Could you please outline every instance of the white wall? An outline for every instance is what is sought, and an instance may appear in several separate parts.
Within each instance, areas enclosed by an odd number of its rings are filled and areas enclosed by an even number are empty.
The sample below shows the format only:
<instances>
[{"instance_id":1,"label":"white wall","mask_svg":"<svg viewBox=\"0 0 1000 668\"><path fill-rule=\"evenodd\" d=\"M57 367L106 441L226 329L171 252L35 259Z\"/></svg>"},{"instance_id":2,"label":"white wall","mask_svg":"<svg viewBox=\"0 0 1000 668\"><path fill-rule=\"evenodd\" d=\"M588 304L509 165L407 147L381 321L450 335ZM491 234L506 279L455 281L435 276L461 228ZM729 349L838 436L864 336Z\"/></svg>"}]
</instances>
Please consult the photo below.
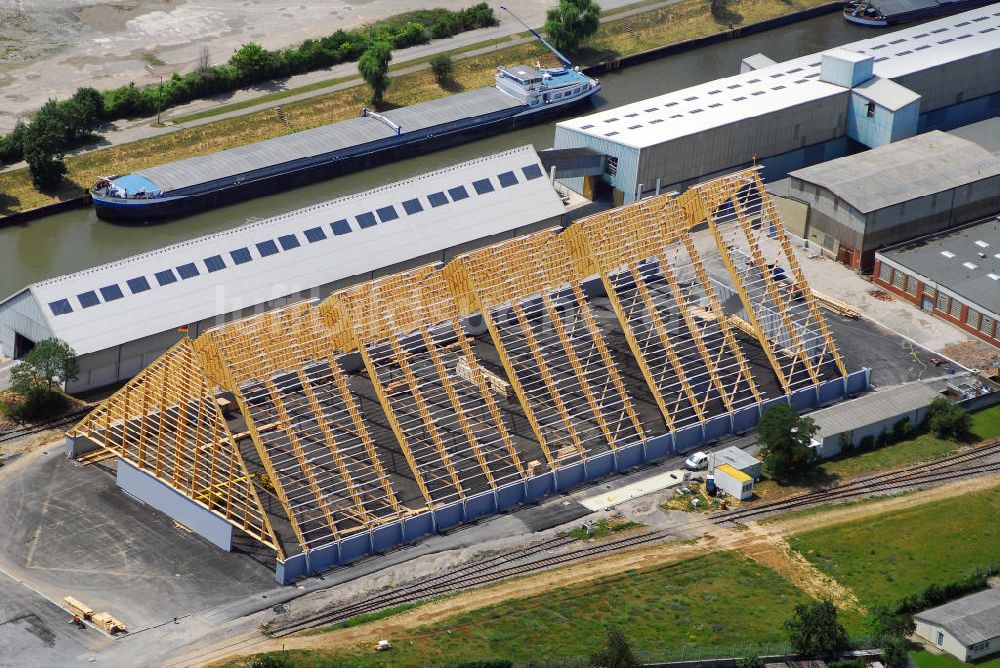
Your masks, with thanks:
<instances>
[{"instance_id":1,"label":"white wall","mask_svg":"<svg viewBox=\"0 0 1000 668\"><path fill-rule=\"evenodd\" d=\"M11 358L14 354L15 332L35 342L51 338L53 335L44 316L30 291L26 289L0 306L0 355Z\"/></svg>"},{"instance_id":2,"label":"white wall","mask_svg":"<svg viewBox=\"0 0 1000 668\"><path fill-rule=\"evenodd\" d=\"M891 431L896 422L904 418L909 418L911 427L916 428L924 419L927 408L925 407L913 411L880 421L846 433L849 445L857 447L864 438L869 435L876 439L884 431ZM822 443L819 453L821 458L829 458L841 453L841 432L822 435Z\"/></svg>"}]
</instances>

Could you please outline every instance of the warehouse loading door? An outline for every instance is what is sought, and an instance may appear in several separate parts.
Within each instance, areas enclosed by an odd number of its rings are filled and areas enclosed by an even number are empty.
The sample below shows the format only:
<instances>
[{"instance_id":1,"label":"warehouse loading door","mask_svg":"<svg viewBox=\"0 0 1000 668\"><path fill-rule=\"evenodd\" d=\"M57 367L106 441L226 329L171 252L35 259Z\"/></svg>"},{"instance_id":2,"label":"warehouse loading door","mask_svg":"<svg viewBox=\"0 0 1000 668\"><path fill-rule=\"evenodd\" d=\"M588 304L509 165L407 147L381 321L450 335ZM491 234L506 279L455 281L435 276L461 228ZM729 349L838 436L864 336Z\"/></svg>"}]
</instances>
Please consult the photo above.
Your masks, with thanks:
<instances>
[{"instance_id":1,"label":"warehouse loading door","mask_svg":"<svg viewBox=\"0 0 1000 668\"><path fill-rule=\"evenodd\" d=\"M35 346L35 342L15 331L14 348L14 359L21 359L31 351Z\"/></svg>"}]
</instances>

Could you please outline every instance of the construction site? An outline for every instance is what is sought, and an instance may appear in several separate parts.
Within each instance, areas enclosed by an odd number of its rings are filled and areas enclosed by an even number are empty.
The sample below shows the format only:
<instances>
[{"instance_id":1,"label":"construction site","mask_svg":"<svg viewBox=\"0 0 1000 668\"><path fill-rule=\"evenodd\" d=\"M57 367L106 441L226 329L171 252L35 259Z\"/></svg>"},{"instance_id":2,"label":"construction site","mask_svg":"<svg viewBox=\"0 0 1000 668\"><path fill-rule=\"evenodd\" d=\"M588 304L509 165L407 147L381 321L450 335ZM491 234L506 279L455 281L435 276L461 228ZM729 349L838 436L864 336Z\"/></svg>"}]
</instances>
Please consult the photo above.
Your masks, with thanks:
<instances>
[{"instance_id":1,"label":"construction site","mask_svg":"<svg viewBox=\"0 0 1000 668\"><path fill-rule=\"evenodd\" d=\"M786 401L799 411L832 403L868 388L868 369L847 369L755 168L696 185L680 195L665 194L580 219L566 229L541 230L458 255L445 264L426 265L340 289L325 299L303 301L219 326L176 344L69 432L67 452L84 460L116 459L118 486L225 550L270 550L278 583L287 583L488 515L539 500L548 494L752 429L767 406Z\"/></svg>"}]
</instances>

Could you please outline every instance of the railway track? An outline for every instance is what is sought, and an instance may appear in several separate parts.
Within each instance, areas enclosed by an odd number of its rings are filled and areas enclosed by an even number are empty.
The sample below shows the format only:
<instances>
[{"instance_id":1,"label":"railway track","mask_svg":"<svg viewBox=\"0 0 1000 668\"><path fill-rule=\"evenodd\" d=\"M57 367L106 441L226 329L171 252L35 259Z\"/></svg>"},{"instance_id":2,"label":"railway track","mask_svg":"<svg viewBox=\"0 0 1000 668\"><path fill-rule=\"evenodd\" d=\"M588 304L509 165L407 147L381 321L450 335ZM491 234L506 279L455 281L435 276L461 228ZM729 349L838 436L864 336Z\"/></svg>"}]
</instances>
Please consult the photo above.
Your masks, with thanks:
<instances>
[{"instance_id":1,"label":"railway track","mask_svg":"<svg viewBox=\"0 0 1000 668\"><path fill-rule=\"evenodd\" d=\"M16 429L0 432L0 443L7 442L46 431L67 427L79 421L93 410L93 407L88 407L59 417L49 421L27 425Z\"/></svg>"},{"instance_id":2,"label":"railway track","mask_svg":"<svg viewBox=\"0 0 1000 668\"><path fill-rule=\"evenodd\" d=\"M278 639L305 630L335 624L358 616L502 581L516 577L535 574L552 568L586 560L598 556L666 540L675 536L667 531L654 531L631 535L553 554L549 553L577 542L569 537L557 537L517 550L503 553L408 583L390 592L373 595L318 613L272 625L268 634ZM983 447L887 473L868 475L837 486L754 507L720 513L703 519L706 525L723 525L796 509L952 480L964 477L1000 471L1000 461L989 461L990 457L1000 455L1000 441Z\"/></svg>"},{"instance_id":3,"label":"railway track","mask_svg":"<svg viewBox=\"0 0 1000 668\"><path fill-rule=\"evenodd\" d=\"M948 456L940 459L915 465L884 474L875 474L856 479L844 484L822 490L817 490L786 499L748 508L742 508L715 514L710 518L713 523L719 524L756 518L778 512L803 508L832 502L859 498L881 492L894 491L980 474L1000 471L1000 461L969 465L1000 454L1000 443L994 443L973 450Z\"/></svg>"},{"instance_id":4,"label":"railway track","mask_svg":"<svg viewBox=\"0 0 1000 668\"><path fill-rule=\"evenodd\" d=\"M671 534L665 531L635 534L570 551L538 558L520 564L512 563L538 556L550 550L575 542L572 538L560 537L515 552L505 553L489 559L452 570L442 574L413 583L386 594L371 596L326 612L291 621L284 625L272 627L269 635L280 638L307 629L334 624L364 614L460 591L484 584L489 584L514 577L532 574L599 555L667 539Z\"/></svg>"}]
</instances>

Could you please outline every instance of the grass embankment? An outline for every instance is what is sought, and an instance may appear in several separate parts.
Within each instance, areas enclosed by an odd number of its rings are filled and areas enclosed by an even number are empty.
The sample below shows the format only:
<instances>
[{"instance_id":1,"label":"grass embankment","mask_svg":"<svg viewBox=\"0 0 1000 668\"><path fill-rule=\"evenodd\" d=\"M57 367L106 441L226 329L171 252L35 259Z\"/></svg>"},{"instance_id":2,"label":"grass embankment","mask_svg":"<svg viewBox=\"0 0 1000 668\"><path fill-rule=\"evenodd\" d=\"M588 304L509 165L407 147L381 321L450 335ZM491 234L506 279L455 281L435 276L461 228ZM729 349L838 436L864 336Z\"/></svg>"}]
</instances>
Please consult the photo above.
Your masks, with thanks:
<instances>
[{"instance_id":1,"label":"grass embankment","mask_svg":"<svg viewBox=\"0 0 1000 668\"><path fill-rule=\"evenodd\" d=\"M133 171L154 165L221 150L357 116L360 110L368 101L368 89L358 86L284 106L289 125L282 123L273 109L259 112L124 145L99 150L68 158L66 162L69 171L58 190L43 194L34 189L26 170L0 173L0 216L76 196L102 176ZM602 24L598 34L575 58L579 64L588 64L718 32L732 25L740 26L823 4L827 0L731 0L713 17L709 0L686 0L677 4ZM555 63L554 59L540 44L533 43L497 50L488 54L456 61L453 83L443 89L428 71L394 77L385 98L393 105L403 106L432 99L454 92L491 85L496 65L540 61Z\"/></svg>"},{"instance_id":2,"label":"grass embankment","mask_svg":"<svg viewBox=\"0 0 1000 668\"><path fill-rule=\"evenodd\" d=\"M917 506L867 519L797 534L788 539L789 544L822 571L854 591L864 603L894 604L904 597L919 593L932 583L942 584L963 578L976 568L997 560L1000 550L1000 525L995 521L1000 512L1000 485L982 493Z\"/></svg>"},{"instance_id":3,"label":"grass embankment","mask_svg":"<svg viewBox=\"0 0 1000 668\"><path fill-rule=\"evenodd\" d=\"M972 414L972 422L970 443L959 443L938 438L929 433L921 433L909 439L866 452L848 451L837 457L823 462L799 479L783 486L768 478L755 484L755 493L761 500L771 501L819 487L847 480L861 475L877 473L929 461L950 455L969 444L993 439L1000 436L1000 404Z\"/></svg>"},{"instance_id":4,"label":"grass embankment","mask_svg":"<svg viewBox=\"0 0 1000 668\"><path fill-rule=\"evenodd\" d=\"M911 656L914 660L918 668L967 668L971 665L960 661L949 654L935 654L925 651L912 652ZM975 664L976 668L1000 668L1000 657L980 662Z\"/></svg>"},{"instance_id":5,"label":"grass embankment","mask_svg":"<svg viewBox=\"0 0 1000 668\"><path fill-rule=\"evenodd\" d=\"M497 657L516 660L587 656L603 642L608 625L619 625L627 630L634 650L650 654L678 653L696 646L714 651L727 646L785 642L782 622L791 615L795 605L809 600L807 596L773 571L733 552L718 552L670 566L635 571L570 588L559 588L542 595L458 615L443 622L392 636L393 651L382 654L374 653L370 644L347 653L320 651L291 651L287 654L297 666L419 666Z\"/></svg>"},{"instance_id":6,"label":"grass embankment","mask_svg":"<svg viewBox=\"0 0 1000 668\"><path fill-rule=\"evenodd\" d=\"M579 527L568 532L569 536L582 540L589 539L599 539L608 537L619 533L639 530L644 526L642 523L620 519L602 519L588 527Z\"/></svg>"}]
</instances>

